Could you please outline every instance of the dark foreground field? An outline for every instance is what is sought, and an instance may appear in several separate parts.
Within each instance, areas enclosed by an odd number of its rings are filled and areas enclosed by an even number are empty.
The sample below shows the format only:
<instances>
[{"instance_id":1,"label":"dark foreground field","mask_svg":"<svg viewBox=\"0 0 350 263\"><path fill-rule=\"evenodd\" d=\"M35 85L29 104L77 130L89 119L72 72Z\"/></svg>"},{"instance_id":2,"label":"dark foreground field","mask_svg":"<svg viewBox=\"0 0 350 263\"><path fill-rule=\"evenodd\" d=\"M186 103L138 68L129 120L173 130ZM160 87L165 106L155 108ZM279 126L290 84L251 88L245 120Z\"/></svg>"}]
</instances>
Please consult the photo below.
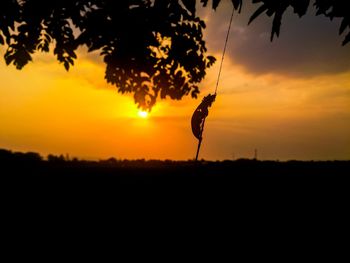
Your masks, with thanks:
<instances>
[{"instance_id":1,"label":"dark foreground field","mask_svg":"<svg viewBox=\"0 0 350 263\"><path fill-rule=\"evenodd\" d=\"M98 161L81 161L76 159L70 160L61 156L50 156L45 160L39 155L35 153L15 153L5 150L0 150L1 181L27 188L63 189L91 191L121 191L127 189L155 190L167 192L168 190L177 191L198 191L210 193L215 192L253 194L290 193L294 195L305 192L332 193L337 193L348 188L350 175L350 161L290 161L284 162L251 160L245 159L233 161L222 161L218 162L208 161L180 161L136 160L132 161L111 159Z\"/></svg>"},{"instance_id":2,"label":"dark foreground field","mask_svg":"<svg viewBox=\"0 0 350 263\"><path fill-rule=\"evenodd\" d=\"M110 231L110 226L121 218L134 229L151 231L147 236L152 236L155 226L166 225L164 229L172 229L172 234L183 233L178 231L185 224L187 231L195 231L200 236L208 234L208 227L225 234L230 229L235 231L230 238L240 233L246 239L250 238L246 231L262 233L260 243L273 232L278 234L275 240L292 236L298 238L298 244L308 245L308 241L301 238L308 232L313 239L323 240L326 233L344 233L344 227L348 225L350 161L305 162L297 161L282 162L250 160L244 160L213 162L203 161L121 161L113 159L95 162L67 160L63 157L51 156L45 161L36 153L17 153L1 150L0 155L2 204L8 207L6 214L16 225L35 230L29 222L36 221L36 225L53 219L58 222L53 225L59 227L64 222L72 228L79 227L85 235L92 226ZM117 225L118 229L124 229L124 223ZM109 226L105 227L105 222L109 222Z\"/></svg>"}]
</instances>

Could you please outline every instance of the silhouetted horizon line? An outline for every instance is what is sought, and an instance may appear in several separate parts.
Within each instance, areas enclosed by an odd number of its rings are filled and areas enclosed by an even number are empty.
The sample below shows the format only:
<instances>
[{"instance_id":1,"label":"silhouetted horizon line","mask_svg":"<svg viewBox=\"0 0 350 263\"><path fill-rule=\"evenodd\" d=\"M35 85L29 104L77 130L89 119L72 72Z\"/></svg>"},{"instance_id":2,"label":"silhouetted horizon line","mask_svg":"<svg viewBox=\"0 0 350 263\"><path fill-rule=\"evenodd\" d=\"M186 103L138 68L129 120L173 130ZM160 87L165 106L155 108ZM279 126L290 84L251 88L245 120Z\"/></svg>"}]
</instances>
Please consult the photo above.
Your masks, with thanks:
<instances>
[{"instance_id":1,"label":"silhouetted horizon line","mask_svg":"<svg viewBox=\"0 0 350 263\"><path fill-rule=\"evenodd\" d=\"M330 162L350 162L350 159L329 159L325 160L311 159L306 160L298 159L288 159L284 160L276 159L264 159L256 158L242 157L231 159L214 160L201 158L197 161L193 158L185 159L172 159L166 158L162 159L152 158L119 158L115 156L111 156L106 158L91 158L72 156L68 153L62 154L54 154L50 153L45 156L41 153L33 151L18 151L4 148L0 148L0 161L3 154L9 154L15 156L25 156L33 159L38 161L57 162L80 162L103 163L110 164L114 163L127 162L171 162L175 163L192 162L206 162L210 163L221 162L240 162L244 161L259 162L275 162L279 163L298 162L302 163L313 162L319 163Z\"/></svg>"}]
</instances>

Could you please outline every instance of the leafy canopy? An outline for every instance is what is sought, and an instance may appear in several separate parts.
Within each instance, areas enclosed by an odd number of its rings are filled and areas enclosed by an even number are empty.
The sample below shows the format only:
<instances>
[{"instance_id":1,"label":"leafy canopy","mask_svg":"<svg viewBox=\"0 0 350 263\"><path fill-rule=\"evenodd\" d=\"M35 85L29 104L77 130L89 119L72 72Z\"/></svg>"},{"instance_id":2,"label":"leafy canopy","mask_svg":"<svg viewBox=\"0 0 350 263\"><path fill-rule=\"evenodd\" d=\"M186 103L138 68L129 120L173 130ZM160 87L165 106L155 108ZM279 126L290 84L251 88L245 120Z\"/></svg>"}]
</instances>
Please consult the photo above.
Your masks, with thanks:
<instances>
[{"instance_id":1,"label":"leafy canopy","mask_svg":"<svg viewBox=\"0 0 350 263\"><path fill-rule=\"evenodd\" d=\"M215 58L207 55L207 49L202 35L206 25L196 14L196 4L208 5L209 0L126 0L120 1L110 0L2 0L0 4L0 45L6 46L5 60L8 65L13 64L17 69L21 69L32 60L33 52L49 52L51 47L57 59L68 70L73 65L76 58L76 51L79 46L87 46L89 52L99 51L106 65L105 79L116 86L120 93L133 93L136 105L145 110L150 110L158 98L163 99L167 97L179 100L187 95L197 97L199 90L197 85L204 79L207 69L215 63ZM248 23L264 13L273 18L271 40L280 34L281 20L284 12L291 6L296 14L300 16L305 14L310 4L308 0L251 0L259 6ZM339 32L341 35L350 25L350 18L349 9L344 0L316 0L317 15L322 14L330 18L343 17ZM241 9L243 0L232 0L233 7L237 10ZM211 8L216 9L221 1L215 0L211 1ZM350 41L350 31L344 39L343 46Z\"/></svg>"}]
</instances>

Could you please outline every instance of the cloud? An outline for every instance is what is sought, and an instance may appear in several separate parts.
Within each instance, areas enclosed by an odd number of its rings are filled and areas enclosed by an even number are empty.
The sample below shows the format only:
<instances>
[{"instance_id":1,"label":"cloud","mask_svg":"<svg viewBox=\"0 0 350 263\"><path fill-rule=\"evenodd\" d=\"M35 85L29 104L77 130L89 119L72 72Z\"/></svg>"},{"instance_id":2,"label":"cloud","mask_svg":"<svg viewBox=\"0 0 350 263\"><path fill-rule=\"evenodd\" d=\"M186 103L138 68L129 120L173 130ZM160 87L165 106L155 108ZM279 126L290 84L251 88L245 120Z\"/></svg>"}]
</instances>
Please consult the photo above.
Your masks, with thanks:
<instances>
[{"instance_id":1,"label":"cloud","mask_svg":"<svg viewBox=\"0 0 350 263\"><path fill-rule=\"evenodd\" d=\"M300 19L289 8L283 17L280 37L275 39L271 44L270 37L272 19L264 14L257 18L251 25L247 25L250 16L259 5L245 4L241 14L236 14L233 21L227 54L233 62L240 65L250 72L256 74L263 74L270 73L301 77L307 77L324 74L332 74L346 71L350 69L350 44L342 48L341 44L343 36L338 36L340 21L336 19L332 22L327 18L320 16L314 16L315 10L311 5L308 12L309 13ZM229 2L224 2L215 13L209 8L199 9L199 15L205 19L207 23L207 28L205 34L206 41L210 52L215 53L222 51L227 30L231 9Z\"/></svg>"}]
</instances>

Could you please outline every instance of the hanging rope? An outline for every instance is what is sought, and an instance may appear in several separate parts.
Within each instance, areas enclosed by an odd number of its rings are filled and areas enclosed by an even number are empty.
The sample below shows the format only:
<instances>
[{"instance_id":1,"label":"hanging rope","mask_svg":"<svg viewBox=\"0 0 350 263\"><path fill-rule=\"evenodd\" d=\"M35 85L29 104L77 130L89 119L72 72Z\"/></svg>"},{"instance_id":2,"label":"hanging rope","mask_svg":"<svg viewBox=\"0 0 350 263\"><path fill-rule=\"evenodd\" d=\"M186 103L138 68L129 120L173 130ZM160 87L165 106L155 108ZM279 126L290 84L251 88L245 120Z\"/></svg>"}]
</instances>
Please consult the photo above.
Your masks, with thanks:
<instances>
[{"instance_id":1,"label":"hanging rope","mask_svg":"<svg viewBox=\"0 0 350 263\"><path fill-rule=\"evenodd\" d=\"M205 120L209 113L208 109L212 104L215 100L219 83L220 78L224 59L230 32L234 13L234 7L233 7L231 16L227 33L225 42L222 56L218 74L215 90L215 93L212 95L210 94L204 97L200 105L198 106L193 114L191 121L192 131L194 135L198 140L198 145L195 159L197 162L202 140L202 136L204 129Z\"/></svg>"},{"instance_id":2,"label":"hanging rope","mask_svg":"<svg viewBox=\"0 0 350 263\"><path fill-rule=\"evenodd\" d=\"M222 56L219 69L216 85L215 89L215 93L213 94L217 94L217 90L218 88L219 82L221 75L222 67L226 51L228 41L231 28L234 12L234 7L233 7L231 15L228 29L225 42Z\"/></svg>"}]
</instances>

